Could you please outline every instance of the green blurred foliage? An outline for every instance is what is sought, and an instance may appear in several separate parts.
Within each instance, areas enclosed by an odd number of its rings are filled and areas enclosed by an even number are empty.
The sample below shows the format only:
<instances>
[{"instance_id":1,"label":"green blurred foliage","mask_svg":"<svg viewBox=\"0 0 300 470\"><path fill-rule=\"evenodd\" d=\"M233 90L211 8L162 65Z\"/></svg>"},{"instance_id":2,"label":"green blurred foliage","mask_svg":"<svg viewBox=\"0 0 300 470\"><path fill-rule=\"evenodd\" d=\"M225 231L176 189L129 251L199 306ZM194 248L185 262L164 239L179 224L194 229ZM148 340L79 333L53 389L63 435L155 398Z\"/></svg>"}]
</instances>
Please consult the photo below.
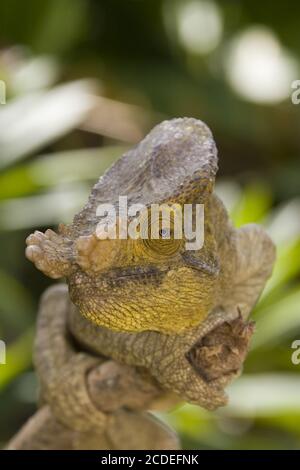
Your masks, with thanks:
<instances>
[{"instance_id":1,"label":"green blurred foliage","mask_svg":"<svg viewBox=\"0 0 300 470\"><path fill-rule=\"evenodd\" d=\"M128 146L134 144L156 123L165 118L187 115L202 119L213 129L220 152L220 175L217 188L237 226L252 222L263 223L277 245L277 261L274 273L253 313L258 326L243 376L229 388L230 404L213 414L196 407L186 405L164 417L179 430L186 448L240 449L257 448L300 448L300 367L291 363L292 342L300 337L300 169L299 106L292 105L287 77L300 78L300 53L299 26L300 4L288 1L283 4L266 1L220 2L198 0L28 0L24 3L14 0L1 0L0 31L0 79L6 81L7 105L0 105L0 336L7 344L7 365L0 365L0 443L6 441L35 410L37 391L36 377L32 371L31 356L37 305L40 294L51 282L40 274L24 257L24 239L34 228L43 229L63 221L68 222L85 201L92 183ZM266 48L273 61L263 61L260 75L255 60L249 73L252 83L243 78L237 83L239 63L230 56L234 42L245 32L254 31L260 25L258 53ZM276 100L276 86L281 79L286 81L282 96ZM257 90L268 95L275 83L272 100L257 99ZM244 49L241 54L252 60L251 50ZM261 33L263 26L269 33Z\"/></svg>"}]
</instances>

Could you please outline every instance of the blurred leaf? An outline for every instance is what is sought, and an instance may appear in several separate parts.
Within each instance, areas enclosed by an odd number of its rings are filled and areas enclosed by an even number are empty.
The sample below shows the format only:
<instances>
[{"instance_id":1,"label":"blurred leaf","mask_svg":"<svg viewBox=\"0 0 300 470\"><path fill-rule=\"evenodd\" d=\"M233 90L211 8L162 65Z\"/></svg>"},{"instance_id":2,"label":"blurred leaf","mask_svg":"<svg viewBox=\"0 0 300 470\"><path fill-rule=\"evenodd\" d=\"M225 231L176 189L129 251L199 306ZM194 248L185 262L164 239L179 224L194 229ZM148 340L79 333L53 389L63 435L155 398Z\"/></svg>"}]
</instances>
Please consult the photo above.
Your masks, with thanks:
<instances>
[{"instance_id":1,"label":"blurred leaf","mask_svg":"<svg viewBox=\"0 0 300 470\"><path fill-rule=\"evenodd\" d=\"M32 315L33 309L33 300L30 293L27 291L19 281L6 273L0 270L0 321L6 321L6 323L14 327L17 331L23 328L28 322Z\"/></svg>"},{"instance_id":2,"label":"blurred leaf","mask_svg":"<svg viewBox=\"0 0 300 470\"><path fill-rule=\"evenodd\" d=\"M25 166L18 165L1 173L0 171L0 199L7 199L16 197L32 193L38 190L40 186L34 182L28 170Z\"/></svg>"},{"instance_id":3,"label":"blurred leaf","mask_svg":"<svg viewBox=\"0 0 300 470\"><path fill-rule=\"evenodd\" d=\"M294 329L300 328L300 316L299 312L300 300L300 286L287 292L283 292L280 299L264 308L260 309L256 316L257 323L256 328L256 332L253 339L252 344L253 349L271 342L274 343L278 343L296 330Z\"/></svg>"},{"instance_id":4,"label":"blurred leaf","mask_svg":"<svg viewBox=\"0 0 300 470\"><path fill-rule=\"evenodd\" d=\"M268 218L267 223L268 232L274 241L276 245L284 245L289 244L295 241L300 239L300 198L295 198L280 206L271 213Z\"/></svg>"},{"instance_id":5,"label":"blurred leaf","mask_svg":"<svg viewBox=\"0 0 300 470\"><path fill-rule=\"evenodd\" d=\"M265 289L263 295L261 303L263 306L268 302L272 302L272 296L280 294L280 289L300 273L300 237L299 240L292 242L287 243L277 247L277 251L276 260L274 268L271 279L269 280Z\"/></svg>"},{"instance_id":6,"label":"blurred leaf","mask_svg":"<svg viewBox=\"0 0 300 470\"><path fill-rule=\"evenodd\" d=\"M239 184L231 180L220 179L222 180L216 182L216 193L220 198L224 204L231 217L232 212L239 202L242 197L242 189Z\"/></svg>"},{"instance_id":7,"label":"blurred leaf","mask_svg":"<svg viewBox=\"0 0 300 470\"><path fill-rule=\"evenodd\" d=\"M262 416L270 416L289 412L300 413L300 378L298 374L287 373L259 374L249 376L245 374L232 384L228 389L230 399L229 404L223 409L217 413L224 414L253 417Z\"/></svg>"},{"instance_id":8,"label":"blurred leaf","mask_svg":"<svg viewBox=\"0 0 300 470\"><path fill-rule=\"evenodd\" d=\"M264 184L256 183L247 186L244 191L241 198L234 209L232 211L231 215L234 222L235 226L239 227L245 224L257 222L260 222L267 213L271 206L272 200L271 192L269 188Z\"/></svg>"},{"instance_id":9,"label":"blurred leaf","mask_svg":"<svg viewBox=\"0 0 300 470\"><path fill-rule=\"evenodd\" d=\"M82 184L77 184L64 188L56 188L56 190L50 193L25 198L9 199L0 203L0 228L3 230L12 230L27 229L40 226L48 226L55 225L61 222L71 222L74 215L83 205L87 200L90 189Z\"/></svg>"},{"instance_id":10,"label":"blurred leaf","mask_svg":"<svg viewBox=\"0 0 300 470\"><path fill-rule=\"evenodd\" d=\"M6 359L6 365L0 366L0 391L7 385L16 377L30 366L32 361L32 346L34 335L34 329L30 328L24 333L14 342L8 346L7 350Z\"/></svg>"},{"instance_id":11,"label":"blurred leaf","mask_svg":"<svg viewBox=\"0 0 300 470\"><path fill-rule=\"evenodd\" d=\"M7 166L37 150L68 132L77 126L82 122L88 111L92 110L94 103L93 98L91 95L93 88L91 82L85 81L79 81L59 86L48 92L37 92L29 94L14 101L1 108L0 113L0 141L1 151L0 168Z\"/></svg>"},{"instance_id":12,"label":"blurred leaf","mask_svg":"<svg viewBox=\"0 0 300 470\"><path fill-rule=\"evenodd\" d=\"M0 199L4 199L22 196L50 186L55 186L63 183L98 178L113 162L119 156L127 149L125 147L117 146L106 147L95 149L86 149L69 151L44 155L31 162L7 170L0 175Z\"/></svg>"},{"instance_id":13,"label":"blurred leaf","mask_svg":"<svg viewBox=\"0 0 300 470\"><path fill-rule=\"evenodd\" d=\"M10 51L11 57L11 61L14 65L10 71L11 75L8 82L8 86L14 95L23 95L30 92L45 89L53 86L58 78L59 72L59 68L58 61L53 57L44 55L35 57L28 56L24 50L24 58L21 54L21 51L19 47L18 52L21 57L14 55L12 50Z\"/></svg>"}]
</instances>

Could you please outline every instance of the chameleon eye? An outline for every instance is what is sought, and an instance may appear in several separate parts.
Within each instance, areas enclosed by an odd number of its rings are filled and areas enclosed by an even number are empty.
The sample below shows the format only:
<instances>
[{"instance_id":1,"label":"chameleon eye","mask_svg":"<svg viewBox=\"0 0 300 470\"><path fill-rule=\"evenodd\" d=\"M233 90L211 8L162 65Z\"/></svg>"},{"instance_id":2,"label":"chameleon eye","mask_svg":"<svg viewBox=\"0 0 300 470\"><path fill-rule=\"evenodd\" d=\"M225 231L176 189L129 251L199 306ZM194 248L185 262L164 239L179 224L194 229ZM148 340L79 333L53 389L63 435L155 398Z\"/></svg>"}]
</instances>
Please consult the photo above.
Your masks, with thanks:
<instances>
[{"instance_id":1,"label":"chameleon eye","mask_svg":"<svg viewBox=\"0 0 300 470\"><path fill-rule=\"evenodd\" d=\"M165 238L161 238L157 239L151 239L143 240L145 248L153 255L157 256L161 256L168 257L173 255L177 252L178 252L181 246L181 240L172 238L164 239Z\"/></svg>"},{"instance_id":2,"label":"chameleon eye","mask_svg":"<svg viewBox=\"0 0 300 470\"><path fill-rule=\"evenodd\" d=\"M141 240L143 249L146 250L148 256L159 258L163 257L167 258L177 253L180 249L182 245L182 238L175 237L174 219L174 215L171 210L169 214L168 212L164 216L161 212L158 218L149 216L145 218L141 226Z\"/></svg>"},{"instance_id":3,"label":"chameleon eye","mask_svg":"<svg viewBox=\"0 0 300 470\"><path fill-rule=\"evenodd\" d=\"M170 239L171 237L171 230L169 229L164 228L159 230L159 238L164 240L165 239Z\"/></svg>"},{"instance_id":4,"label":"chameleon eye","mask_svg":"<svg viewBox=\"0 0 300 470\"><path fill-rule=\"evenodd\" d=\"M156 232L158 236L152 238L151 234L155 233L150 229L154 227L149 227L149 238L144 240L144 244L147 249L152 252L153 255L166 257L171 256L178 252L182 244L182 239L174 239L174 229L171 223L171 228L163 226ZM162 222L160 219L160 226Z\"/></svg>"}]
</instances>

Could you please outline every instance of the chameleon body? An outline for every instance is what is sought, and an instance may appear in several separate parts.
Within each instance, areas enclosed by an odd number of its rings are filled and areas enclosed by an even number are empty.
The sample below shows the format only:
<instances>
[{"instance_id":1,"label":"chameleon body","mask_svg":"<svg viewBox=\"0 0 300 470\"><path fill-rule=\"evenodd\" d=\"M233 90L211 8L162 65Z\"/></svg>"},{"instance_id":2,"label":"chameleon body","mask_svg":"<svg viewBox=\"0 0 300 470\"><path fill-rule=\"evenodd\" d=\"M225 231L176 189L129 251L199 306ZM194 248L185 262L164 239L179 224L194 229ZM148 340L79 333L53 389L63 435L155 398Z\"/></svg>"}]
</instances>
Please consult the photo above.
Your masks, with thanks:
<instances>
[{"instance_id":1,"label":"chameleon body","mask_svg":"<svg viewBox=\"0 0 300 470\"><path fill-rule=\"evenodd\" d=\"M247 321L249 315L271 273L275 256L274 246L266 233L257 225L249 225L237 230L231 224L223 204L213 191L217 167L217 150L210 130L203 122L190 118L181 118L163 122L154 128L143 141L124 155L104 174L93 188L87 204L69 226L60 226L57 234L51 230L36 232L28 237L26 254L36 267L52 278L66 277L71 301L66 290L59 290L58 296L63 296L66 303L66 327L79 349L93 355L110 358L127 365L142 368L164 391L211 410L225 404L227 399L224 388L241 370L253 330L253 323ZM117 206L119 195L128 197L128 204L142 203L149 209L151 204L204 204L204 246L196 251L186 250L184 240L100 239L97 235L98 218L96 214L99 204L111 203ZM82 359L72 365L62 339L58 338L60 331L49 312L40 318L37 335L35 358L45 397L62 421L68 421L70 413L66 413L74 389L66 378L62 381L61 371L66 363L74 376L85 374L87 365L81 367ZM73 420L80 430L80 405ZM59 393L62 397L60 406Z\"/></svg>"}]
</instances>

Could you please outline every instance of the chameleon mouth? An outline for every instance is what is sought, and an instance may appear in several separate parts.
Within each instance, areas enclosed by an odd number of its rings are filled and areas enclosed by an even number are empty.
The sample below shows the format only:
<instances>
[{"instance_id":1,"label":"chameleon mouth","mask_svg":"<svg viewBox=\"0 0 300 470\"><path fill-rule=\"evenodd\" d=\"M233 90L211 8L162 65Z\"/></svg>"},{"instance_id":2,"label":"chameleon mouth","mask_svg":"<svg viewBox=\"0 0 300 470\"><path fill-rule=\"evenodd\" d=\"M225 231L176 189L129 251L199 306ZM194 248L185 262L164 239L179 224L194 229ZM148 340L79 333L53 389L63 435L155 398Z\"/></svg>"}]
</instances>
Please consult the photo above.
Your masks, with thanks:
<instances>
[{"instance_id":1,"label":"chameleon mouth","mask_svg":"<svg viewBox=\"0 0 300 470\"><path fill-rule=\"evenodd\" d=\"M189 267L193 269L204 273L210 276L217 276L220 272L220 267L219 260L212 256L208 256L205 258L201 258L197 256L191 251L186 251L181 255L184 261Z\"/></svg>"},{"instance_id":2,"label":"chameleon mouth","mask_svg":"<svg viewBox=\"0 0 300 470\"><path fill-rule=\"evenodd\" d=\"M154 266L135 266L137 267L132 267L120 269L115 269L108 273L104 277L105 281L109 283L112 282L120 282L130 280L140 280L152 278L155 279L159 279L166 274L169 270L169 268L164 269L160 269Z\"/></svg>"}]
</instances>

